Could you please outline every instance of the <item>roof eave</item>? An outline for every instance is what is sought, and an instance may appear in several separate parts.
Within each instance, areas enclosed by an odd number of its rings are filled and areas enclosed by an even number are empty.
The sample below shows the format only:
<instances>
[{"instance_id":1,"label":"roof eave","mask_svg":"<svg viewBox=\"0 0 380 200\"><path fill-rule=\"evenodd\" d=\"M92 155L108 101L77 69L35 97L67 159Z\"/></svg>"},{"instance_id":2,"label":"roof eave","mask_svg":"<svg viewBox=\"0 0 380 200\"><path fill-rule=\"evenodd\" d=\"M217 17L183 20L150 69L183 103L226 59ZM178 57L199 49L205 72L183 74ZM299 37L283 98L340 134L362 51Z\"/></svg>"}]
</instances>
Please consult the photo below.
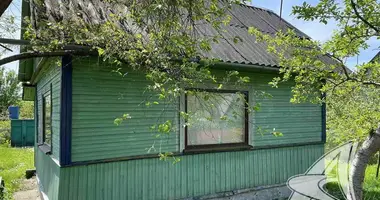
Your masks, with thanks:
<instances>
[{"instance_id":1,"label":"roof eave","mask_svg":"<svg viewBox=\"0 0 380 200\"><path fill-rule=\"evenodd\" d=\"M7 8L8 8L12 1L13 0L2 0L0 3L0 18L4 13Z\"/></svg>"}]
</instances>

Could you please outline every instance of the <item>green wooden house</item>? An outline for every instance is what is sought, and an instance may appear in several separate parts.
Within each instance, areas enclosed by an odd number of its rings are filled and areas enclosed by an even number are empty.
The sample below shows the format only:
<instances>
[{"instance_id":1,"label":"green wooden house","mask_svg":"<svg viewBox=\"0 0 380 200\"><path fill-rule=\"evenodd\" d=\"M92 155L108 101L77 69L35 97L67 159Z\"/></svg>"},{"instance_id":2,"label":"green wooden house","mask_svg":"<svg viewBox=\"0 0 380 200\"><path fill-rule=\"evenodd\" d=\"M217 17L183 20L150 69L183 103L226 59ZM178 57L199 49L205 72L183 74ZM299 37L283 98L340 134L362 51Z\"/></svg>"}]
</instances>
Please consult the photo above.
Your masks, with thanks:
<instances>
[{"instance_id":1,"label":"green wooden house","mask_svg":"<svg viewBox=\"0 0 380 200\"><path fill-rule=\"evenodd\" d=\"M46 59L24 62L19 68L19 78L23 83L23 99L35 101L36 140L35 149L35 163L39 188L44 199L56 200L111 199L184 199L230 198L253 199L278 198L289 193L285 184L288 178L294 175L303 173L324 153L325 133L325 106L310 104L290 104L292 83L286 83L275 89L268 85L272 78L277 76L279 68L276 57L266 52L266 46L256 42L247 32L247 27L254 26L263 31L273 33L277 31L277 27L294 29L299 36L308 37L270 10L244 5L235 5L231 11L233 17L224 34L226 38L237 34L245 42L235 43L223 42L215 45L205 57L221 59L215 68L220 71L234 69L251 78L250 87L221 91L226 96L233 96L234 91L242 91L248 100L261 103L261 111L244 114L243 122L249 118L253 123L241 123L237 128L239 137L231 139L228 131L218 135L227 138L216 141L203 134L198 135L196 130L185 130L177 108L170 108L162 115L157 111L136 105L145 99L143 92L148 82L144 75L136 71L130 70L126 65L127 76L121 76L111 72L114 68L95 57L62 57L59 65ZM178 128L165 139L158 139L149 131L149 127L156 122L157 118L174 121ZM181 161L174 165L170 162L159 160L157 148L162 152L173 152ZM196 109L199 102L188 98L180 98L174 107ZM268 134L261 135L256 131L257 126L276 129L284 134L281 138ZM129 113L132 117L127 124L115 125L114 120L124 113ZM255 91L264 91L270 93L273 97L269 99L261 99L254 96ZM214 147L222 146L226 143L233 144L231 148L207 148L209 143ZM156 143L156 150L147 150ZM28 15L28 8L24 8L24 14ZM85 6L93 1L83 1ZM265 198L259 192L266 191Z\"/></svg>"}]
</instances>

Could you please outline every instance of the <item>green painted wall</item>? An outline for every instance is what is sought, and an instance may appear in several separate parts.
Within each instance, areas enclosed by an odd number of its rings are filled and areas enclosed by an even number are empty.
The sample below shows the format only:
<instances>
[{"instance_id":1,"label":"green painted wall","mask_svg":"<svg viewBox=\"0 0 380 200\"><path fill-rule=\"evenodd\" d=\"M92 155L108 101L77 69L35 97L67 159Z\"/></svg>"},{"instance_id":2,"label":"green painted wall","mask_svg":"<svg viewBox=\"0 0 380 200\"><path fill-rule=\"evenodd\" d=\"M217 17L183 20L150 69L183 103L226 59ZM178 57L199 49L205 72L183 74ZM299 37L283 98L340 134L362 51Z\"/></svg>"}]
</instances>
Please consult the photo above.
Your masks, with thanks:
<instances>
[{"instance_id":1,"label":"green painted wall","mask_svg":"<svg viewBox=\"0 0 380 200\"><path fill-rule=\"evenodd\" d=\"M172 134L168 137L164 137L160 139L155 138L154 133L149 129L153 124L158 122L162 123L169 119L176 122L177 116L176 108L171 104L167 104L163 103L152 108L148 108L141 102L153 95L144 91L148 83L145 79L143 74L129 70L127 75L123 77L114 72L110 72L116 68L99 66L90 61L85 59L74 61L73 66L72 117L72 161L94 160L147 154L147 149L154 145L150 153L157 154L159 150L166 152L175 152L179 150L179 141L178 134ZM128 113L133 117L126 122L117 127L114 123L115 118L120 117L125 113ZM166 111L163 114L161 111L164 107Z\"/></svg>"},{"instance_id":2,"label":"green painted wall","mask_svg":"<svg viewBox=\"0 0 380 200\"><path fill-rule=\"evenodd\" d=\"M124 77L112 71L118 68L100 64L97 60L91 59L75 60L73 67L73 84L72 161L85 161L147 154L147 149L153 145L156 150L148 152L155 154L160 151L180 152L184 141L180 132L181 126L177 123L178 130L167 138L155 138L153 133L149 129L154 123L163 122L168 119L178 122L179 107L163 103L148 109L143 101L152 95L145 91L147 84L144 74L127 69L122 70ZM289 101L291 97L291 83L281 84L279 88L271 88L268 84L276 74L268 72L244 72L240 74L249 76L251 81L248 87L243 89L249 91L250 102L254 101L262 103L261 110L250 115L250 144L254 146L316 142L321 141L322 127L321 106L310 104L291 104ZM283 133L283 137L275 137L268 132L262 135L257 132L257 126L271 131L275 128ZM114 119L123 115L124 113L129 113L132 118L118 127L113 123ZM273 98L263 98L254 94L261 91L272 94ZM166 106L165 113L161 111Z\"/></svg>"},{"instance_id":3,"label":"green painted wall","mask_svg":"<svg viewBox=\"0 0 380 200\"><path fill-rule=\"evenodd\" d=\"M181 156L181 162L175 165L170 162L161 161L157 158L112 162L60 168L57 163L59 159L59 123L60 67L48 67L37 83L37 114L42 109L41 96L53 82L53 156L45 155L36 147L36 167L43 191L48 195L49 199L159 199L174 199L211 194L239 189L252 188L258 186L284 183L291 176L305 172L324 152L324 144L244 151L211 153ZM169 120L178 121L179 100L177 105L161 103L153 108L148 108L141 102L153 95L144 90L147 84L143 74L129 70L123 76L111 71L115 68L95 64L96 60L75 59L73 65L72 145L71 149L73 162L106 159L147 154L147 149L154 144L154 149L148 153L156 154L160 151L179 152L183 142L179 129L165 138L157 139L149 129L152 124ZM289 102L291 84L281 85L279 89L272 89L267 84L275 74L271 73L243 72L251 77L251 82L247 89L251 99L262 103L261 110L250 115L252 122L250 129L250 144L257 147L268 145L301 143L321 141L321 109L319 105L303 104L294 105ZM283 132L285 136L276 138L268 134L262 136L256 132L256 125ZM115 118L120 116L128 112L133 118L118 126L113 123ZM252 95L257 91L263 90L272 94L274 98L264 99ZM165 107L166 113L160 112ZM175 126L180 127L179 122Z\"/></svg>"},{"instance_id":4,"label":"green painted wall","mask_svg":"<svg viewBox=\"0 0 380 200\"><path fill-rule=\"evenodd\" d=\"M43 70L37 79L37 93L35 105L37 106L35 111L36 131L35 161L35 165L38 177L40 181L39 185L41 190L48 196L50 200L54 200L58 199L59 191L59 187L60 169L59 165L60 145L59 135L60 133L60 104L61 72L61 68L49 62L45 65ZM52 155L46 155L38 148L37 143L37 136L39 131L42 131L41 121L42 119L42 95L50 89L52 83L52 151Z\"/></svg>"},{"instance_id":5,"label":"green painted wall","mask_svg":"<svg viewBox=\"0 0 380 200\"><path fill-rule=\"evenodd\" d=\"M62 168L61 173L59 199L81 200L86 199L96 200L105 199L120 199L159 200L176 199L211 194L219 192L248 188L259 186L285 183L288 178L297 174L304 173L323 153L324 149L324 145L310 145L305 146L233 152L201 154L184 156L180 157L181 161L174 165L171 162L159 161L159 159L144 159L116 162L96 164L74 167Z\"/></svg>"},{"instance_id":6,"label":"green painted wall","mask_svg":"<svg viewBox=\"0 0 380 200\"><path fill-rule=\"evenodd\" d=\"M44 69L38 79L37 84L37 103L34 105L37 105L37 132L42 132L42 98L43 94L49 91L52 83L52 143L52 155L55 159L59 160L60 150L60 142L59 138L60 130L60 99L61 89L60 91L61 85L61 68L57 66L52 64L51 62L46 62L48 66L44 66Z\"/></svg>"},{"instance_id":7,"label":"green painted wall","mask_svg":"<svg viewBox=\"0 0 380 200\"><path fill-rule=\"evenodd\" d=\"M249 89L250 99L261 104L260 110L249 116L253 119L250 125L250 134L251 144L254 146L259 146L283 144L303 143L312 142L317 142L322 140L322 109L320 105L308 103L298 104L289 103L292 96L291 91L293 83L289 82L280 84L278 88L273 88L268 84L273 78L277 76L275 73L256 72L254 73L242 73L240 74L250 76L250 84ZM283 133L283 137L275 137L269 133L261 134L257 131L257 127L271 131L275 128L278 131ZM265 98L254 94L255 92L259 92L264 91L272 96L271 98Z\"/></svg>"},{"instance_id":8,"label":"green painted wall","mask_svg":"<svg viewBox=\"0 0 380 200\"><path fill-rule=\"evenodd\" d=\"M44 193L48 196L49 200L54 200L58 199L59 195L59 191L60 177L61 169L56 162L49 156L44 154L40 149L36 148L35 151L35 165L37 172L37 176L40 182L39 183L40 191L44 192Z\"/></svg>"}]
</instances>

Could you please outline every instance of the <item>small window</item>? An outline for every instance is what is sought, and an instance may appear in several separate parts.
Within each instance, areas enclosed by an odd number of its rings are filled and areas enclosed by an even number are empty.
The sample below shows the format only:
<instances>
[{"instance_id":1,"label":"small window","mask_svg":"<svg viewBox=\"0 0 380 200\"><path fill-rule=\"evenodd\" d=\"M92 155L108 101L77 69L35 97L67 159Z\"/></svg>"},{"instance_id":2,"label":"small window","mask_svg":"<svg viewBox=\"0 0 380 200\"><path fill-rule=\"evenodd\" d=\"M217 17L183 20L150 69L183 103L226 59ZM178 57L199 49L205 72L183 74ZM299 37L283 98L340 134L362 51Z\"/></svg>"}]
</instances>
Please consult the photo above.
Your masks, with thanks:
<instances>
[{"instance_id":1,"label":"small window","mask_svg":"<svg viewBox=\"0 0 380 200\"><path fill-rule=\"evenodd\" d=\"M43 102L43 120L42 124L43 128L43 144L44 144L50 147L52 146L52 104L51 95L50 91L43 95L42 104Z\"/></svg>"},{"instance_id":2,"label":"small window","mask_svg":"<svg viewBox=\"0 0 380 200\"><path fill-rule=\"evenodd\" d=\"M221 147L225 146L230 147L248 145L248 109L247 111L248 96L247 92L224 90L198 90L196 91L189 91L185 98L185 109L188 114L189 112L189 119L187 119L187 125L185 128L185 149L189 149Z\"/></svg>"}]
</instances>

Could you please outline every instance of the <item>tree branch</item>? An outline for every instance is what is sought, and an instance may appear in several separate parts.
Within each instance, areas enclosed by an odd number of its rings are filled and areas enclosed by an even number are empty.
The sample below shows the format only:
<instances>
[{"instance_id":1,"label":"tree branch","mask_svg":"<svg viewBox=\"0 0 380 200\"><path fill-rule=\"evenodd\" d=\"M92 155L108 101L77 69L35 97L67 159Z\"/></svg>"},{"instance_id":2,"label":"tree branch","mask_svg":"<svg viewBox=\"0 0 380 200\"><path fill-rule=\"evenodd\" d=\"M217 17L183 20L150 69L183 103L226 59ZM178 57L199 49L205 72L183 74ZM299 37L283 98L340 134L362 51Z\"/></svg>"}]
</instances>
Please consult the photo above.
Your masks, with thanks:
<instances>
[{"instance_id":1,"label":"tree branch","mask_svg":"<svg viewBox=\"0 0 380 200\"><path fill-rule=\"evenodd\" d=\"M9 51L13 52L13 50L1 44L0 43L0 47L1 47Z\"/></svg>"},{"instance_id":2,"label":"tree branch","mask_svg":"<svg viewBox=\"0 0 380 200\"><path fill-rule=\"evenodd\" d=\"M367 25L378 33L379 31L379 29L375 27L375 26L370 23L360 15L358 11L355 2L354 4L354 0L351 0L351 5L355 13L355 15Z\"/></svg>"},{"instance_id":3,"label":"tree branch","mask_svg":"<svg viewBox=\"0 0 380 200\"><path fill-rule=\"evenodd\" d=\"M380 83L372 81L366 81L355 78L348 78L348 80L356 81L357 82L361 83L365 85L372 85L378 87L380 87Z\"/></svg>"},{"instance_id":4,"label":"tree branch","mask_svg":"<svg viewBox=\"0 0 380 200\"><path fill-rule=\"evenodd\" d=\"M344 73L347 79L350 79L350 76L348 71L345 65L344 64L343 60L333 54L329 54L329 56L335 59L340 62L340 66L342 69L342 70Z\"/></svg>"},{"instance_id":5,"label":"tree branch","mask_svg":"<svg viewBox=\"0 0 380 200\"><path fill-rule=\"evenodd\" d=\"M84 56L88 56L92 55L94 56L98 56L97 52L85 50L81 49L83 50L65 50L61 51L45 52L26 52L14 55L1 59L0 60L0 66L14 61L28 59L32 58L45 57L56 57L68 55Z\"/></svg>"}]
</instances>

